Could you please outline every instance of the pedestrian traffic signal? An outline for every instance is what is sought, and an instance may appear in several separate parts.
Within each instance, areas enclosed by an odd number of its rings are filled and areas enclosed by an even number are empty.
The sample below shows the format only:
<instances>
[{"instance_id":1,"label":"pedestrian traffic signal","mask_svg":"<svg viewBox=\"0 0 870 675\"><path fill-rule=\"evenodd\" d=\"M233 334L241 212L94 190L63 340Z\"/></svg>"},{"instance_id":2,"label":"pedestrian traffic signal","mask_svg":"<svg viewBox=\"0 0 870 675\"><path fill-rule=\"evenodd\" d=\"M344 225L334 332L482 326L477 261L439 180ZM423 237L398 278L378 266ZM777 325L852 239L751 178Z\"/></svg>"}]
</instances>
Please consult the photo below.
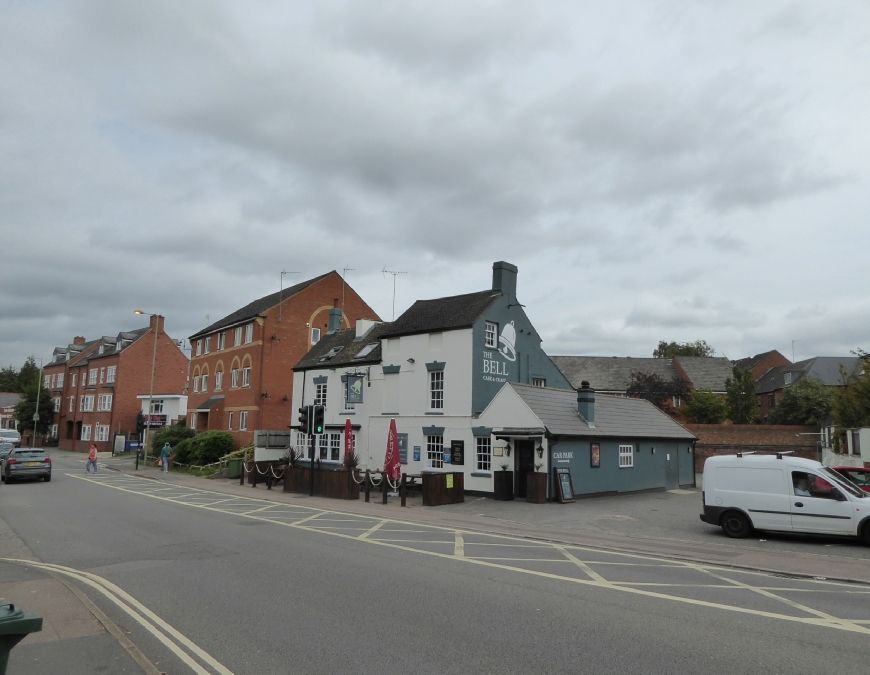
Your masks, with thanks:
<instances>
[{"instance_id":1,"label":"pedestrian traffic signal","mask_svg":"<svg viewBox=\"0 0 870 675\"><path fill-rule=\"evenodd\" d=\"M304 406L299 408L300 417L298 417L300 429L303 433L310 434L311 432L311 425L312 419L311 410L312 406Z\"/></svg>"},{"instance_id":2,"label":"pedestrian traffic signal","mask_svg":"<svg viewBox=\"0 0 870 675\"><path fill-rule=\"evenodd\" d=\"M313 423L313 434L319 435L324 433L324 428L325 406L314 406Z\"/></svg>"}]
</instances>

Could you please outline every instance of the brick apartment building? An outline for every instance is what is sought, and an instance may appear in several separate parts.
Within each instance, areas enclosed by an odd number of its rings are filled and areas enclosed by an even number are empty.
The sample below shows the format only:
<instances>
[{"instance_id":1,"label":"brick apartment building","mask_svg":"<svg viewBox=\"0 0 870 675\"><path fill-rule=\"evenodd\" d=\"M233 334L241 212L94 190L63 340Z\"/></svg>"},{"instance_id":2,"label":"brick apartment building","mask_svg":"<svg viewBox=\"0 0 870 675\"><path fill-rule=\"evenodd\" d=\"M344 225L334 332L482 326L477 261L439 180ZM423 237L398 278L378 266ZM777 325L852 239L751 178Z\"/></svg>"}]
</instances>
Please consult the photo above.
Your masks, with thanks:
<instances>
[{"instance_id":1,"label":"brick apartment building","mask_svg":"<svg viewBox=\"0 0 870 675\"><path fill-rule=\"evenodd\" d=\"M56 349L52 361L44 370L44 384L52 393L55 409L51 432L58 436L60 449L85 451L93 441L100 452L111 450L114 433L135 433L137 415L141 407L137 395L149 392L156 330L157 347L154 386L155 398L160 394L182 394L186 384L188 372L188 359L180 348L164 331L163 318L151 316L149 327L89 341L77 337L69 347Z\"/></svg>"},{"instance_id":2,"label":"brick apartment building","mask_svg":"<svg viewBox=\"0 0 870 675\"><path fill-rule=\"evenodd\" d=\"M0 392L0 429L17 429L18 423L15 410L17 405L21 399L21 395L14 392Z\"/></svg>"},{"instance_id":3,"label":"brick apartment building","mask_svg":"<svg viewBox=\"0 0 870 675\"><path fill-rule=\"evenodd\" d=\"M332 312L341 316L341 327L350 327L357 319L380 320L378 315L333 271L256 300L190 336L192 385L188 392L188 425L196 430L223 430L232 433L237 448L252 441L254 429L285 429L292 424L293 367L329 328L330 310L339 308L344 297L344 312Z\"/></svg>"}]
</instances>

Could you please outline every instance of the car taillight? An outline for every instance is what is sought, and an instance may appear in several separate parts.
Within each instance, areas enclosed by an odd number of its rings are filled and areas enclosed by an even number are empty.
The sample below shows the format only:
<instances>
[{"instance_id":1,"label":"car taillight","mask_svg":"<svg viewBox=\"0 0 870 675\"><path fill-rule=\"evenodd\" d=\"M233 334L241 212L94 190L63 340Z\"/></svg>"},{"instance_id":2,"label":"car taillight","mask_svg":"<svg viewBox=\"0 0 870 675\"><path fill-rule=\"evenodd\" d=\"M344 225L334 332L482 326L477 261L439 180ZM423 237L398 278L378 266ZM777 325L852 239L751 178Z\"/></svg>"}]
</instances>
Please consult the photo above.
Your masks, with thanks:
<instances>
[{"instance_id":1,"label":"car taillight","mask_svg":"<svg viewBox=\"0 0 870 675\"><path fill-rule=\"evenodd\" d=\"M44 459L44 462L47 464L51 464L51 458L48 458L48 457Z\"/></svg>"},{"instance_id":2,"label":"car taillight","mask_svg":"<svg viewBox=\"0 0 870 675\"><path fill-rule=\"evenodd\" d=\"M7 462L9 464L16 464L17 462L17 460L13 458L12 459L8 459Z\"/></svg>"}]
</instances>

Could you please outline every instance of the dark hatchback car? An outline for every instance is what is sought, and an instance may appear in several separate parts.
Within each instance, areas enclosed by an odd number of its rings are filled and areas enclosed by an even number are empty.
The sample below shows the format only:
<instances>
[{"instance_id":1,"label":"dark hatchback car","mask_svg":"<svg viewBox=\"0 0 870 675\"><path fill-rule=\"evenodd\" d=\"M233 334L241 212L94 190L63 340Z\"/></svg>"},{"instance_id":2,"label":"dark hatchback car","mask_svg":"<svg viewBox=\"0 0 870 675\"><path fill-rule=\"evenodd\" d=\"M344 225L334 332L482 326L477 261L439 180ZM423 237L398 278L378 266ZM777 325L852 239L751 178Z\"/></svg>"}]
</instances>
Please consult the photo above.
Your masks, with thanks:
<instances>
[{"instance_id":1,"label":"dark hatchback car","mask_svg":"<svg viewBox=\"0 0 870 675\"><path fill-rule=\"evenodd\" d=\"M11 443L7 442L0 442L0 463L2 463L2 460L13 450L15 446Z\"/></svg>"},{"instance_id":2,"label":"dark hatchback car","mask_svg":"<svg viewBox=\"0 0 870 675\"><path fill-rule=\"evenodd\" d=\"M870 493L870 468L854 467L840 466L842 467L833 467L833 469L859 486L864 491Z\"/></svg>"},{"instance_id":3,"label":"dark hatchback car","mask_svg":"<svg viewBox=\"0 0 870 675\"><path fill-rule=\"evenodd\" d=\"M40 448L24 448L22 449L15 449L2 461L3 467L0 477L8 483L14 480L25 478L41 478L46 482L51 481L51 458Z\"/></svg>"}]
</instances>

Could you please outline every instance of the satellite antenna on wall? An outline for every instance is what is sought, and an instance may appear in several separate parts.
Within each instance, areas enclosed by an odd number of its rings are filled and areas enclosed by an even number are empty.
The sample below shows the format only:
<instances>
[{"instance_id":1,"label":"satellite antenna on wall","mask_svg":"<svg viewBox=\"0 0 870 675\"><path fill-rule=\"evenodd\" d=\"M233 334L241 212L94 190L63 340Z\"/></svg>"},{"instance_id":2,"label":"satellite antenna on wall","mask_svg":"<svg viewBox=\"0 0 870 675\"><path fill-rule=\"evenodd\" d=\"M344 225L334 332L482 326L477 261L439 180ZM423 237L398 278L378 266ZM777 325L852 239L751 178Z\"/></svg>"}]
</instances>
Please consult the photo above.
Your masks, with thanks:
<instances>
[{"instance_id":1,"label":"satellite antenna on wall","mask_svg":"<svg viewBox=\"0 0 870 675\"><path fill-rule=\"evenodd\" d=\"M396 284L396 276L400 274L407 274L407 271L393 271L387 270L385 265L382 271L383 276L388 273L393 275L393 291L392 314L392 321L396 320L395 319L395 306Z\"/></svg>"},{"instance_id":2,"label":"satellite antenna on wall","mask_svg":"<svg viewBox=\"0 0 870 675\"><path fill-rule=\"evenodd\" d=\"M283 276L291 274L300 274L300 272L294 271L290 271L282 270L280 274L281 283L280 287L279 298L279 314L278 321L280 322L282 319L282 312L283 290Z\"/></svg>"}]
</instances>

